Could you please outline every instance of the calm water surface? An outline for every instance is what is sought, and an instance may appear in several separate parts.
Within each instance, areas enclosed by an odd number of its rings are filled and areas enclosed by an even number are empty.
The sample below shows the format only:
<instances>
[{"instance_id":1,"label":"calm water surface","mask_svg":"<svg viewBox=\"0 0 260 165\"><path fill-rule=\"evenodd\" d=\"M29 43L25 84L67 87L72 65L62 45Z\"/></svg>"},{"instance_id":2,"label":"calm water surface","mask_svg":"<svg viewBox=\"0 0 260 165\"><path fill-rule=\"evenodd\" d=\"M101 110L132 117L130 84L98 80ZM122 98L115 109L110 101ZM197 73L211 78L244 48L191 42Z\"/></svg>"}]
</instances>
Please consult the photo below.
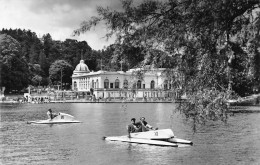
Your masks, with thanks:
<instances>
[{"instance_id":1,"label":"calm water surface","mask_svg":"<svg viewBox=\"0 0 260 165\"><path fill-rule=\"evenodd\" d=\"M22 104L18 105L6 104L0 104L1 111L0 136L0 164L95 164L116 164L120 165L127 164L143 165L158 164L162 165L179 164L260 164L260 113L250 114L236 114L230 117L226 124L221 122L207 123L207 125L198 127L197 132L193 134L191 122L187 121L179 112L175 112L175 104L154 103L150 104L134 103L129 104L115 103L100 104L90 103L66 103L64 104ZM171 128L177 137L193 141L195 145L188 147L177 148L171 147L163 147L140 144L132 144L120 142L110 142L102 140L102 136L117 136L126 134L126 126L132 117L138 118L145 115L147 121L152 125L161 128ZM46 109L51 108L56 112L64 112L72 115L84 123L76 124L52 125L40 125L26 124L27 121L34 120L46 119Z\"/></svg>"}]
</instances>

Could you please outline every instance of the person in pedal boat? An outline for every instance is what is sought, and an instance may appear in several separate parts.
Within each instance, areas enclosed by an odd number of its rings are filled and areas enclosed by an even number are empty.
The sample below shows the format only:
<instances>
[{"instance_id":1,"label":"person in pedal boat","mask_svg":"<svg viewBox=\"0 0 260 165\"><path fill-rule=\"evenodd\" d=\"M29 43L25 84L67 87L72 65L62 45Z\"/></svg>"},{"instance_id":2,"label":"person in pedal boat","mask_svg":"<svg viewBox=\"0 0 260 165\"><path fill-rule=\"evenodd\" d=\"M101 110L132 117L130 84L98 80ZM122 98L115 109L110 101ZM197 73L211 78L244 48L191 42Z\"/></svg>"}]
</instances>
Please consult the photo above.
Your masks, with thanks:
<instances>
[{"instance_id":1,"label":"person in pedal boat","mask_svg":"<svg viewBox=\"0 0 260 165\"><path fill-rule=\"evenodd\" d=\"M47 114L48 118L51 120L57 116L59 116L55 113L53 113L51 109L48 109Z\"/></svg>"},{"instance_id":2,"label":"person in pedal boat","mask_svg":"<svg viewBox=\"0 0 260 165\"><path fill-rule=\"evenodd\" d=\"M147 121L145 121L145 117L141 117L139 122L135 123L136 127L138 128L137 132L143 132L151 130L154 130L152 126L147 123Z\"/></svg>"},{"instance_id":3,"label":"person in pedal boat","mask_svg":"<svg viewBox=\"0 0 260 165\"><path fill-rule=\"evenodd\" d=\"M138 129L135 122L137 120L134 118L131 119L131 124L129 124L127 128L128 132L129 139L131 137L130 133L138 132Z\"/></svg>"}]
</instances>

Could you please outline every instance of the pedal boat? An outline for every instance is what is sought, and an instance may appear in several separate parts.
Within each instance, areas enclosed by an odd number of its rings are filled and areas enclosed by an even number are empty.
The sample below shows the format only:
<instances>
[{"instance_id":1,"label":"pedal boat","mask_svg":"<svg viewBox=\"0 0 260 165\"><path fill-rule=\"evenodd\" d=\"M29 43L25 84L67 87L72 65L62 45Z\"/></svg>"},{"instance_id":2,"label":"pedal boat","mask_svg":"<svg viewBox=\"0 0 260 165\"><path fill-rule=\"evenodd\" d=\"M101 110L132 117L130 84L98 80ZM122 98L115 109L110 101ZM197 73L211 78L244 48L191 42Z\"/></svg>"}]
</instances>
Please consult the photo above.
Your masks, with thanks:
<instances>
[{"instance_id":1,"label":"pedal boat","mask_svg":"<svg viewBox=\"0 0 260 165\"><path fill-rule=\"evenodd\" d=\"M54 117L56 118L43 120L32 121L28 121L27 124L64 124L77 123L81 123L81 121L76 120L75 121L74 116L64 113L58 113L58 116Z\"/></svg>"},{"instance_id":2,"label":"pedal boat","mask_svg":"<svg viewBox=\"0 0 260 165\"><path fill-rule=\"evenodd\" d=\"M170 129L162 129L160 130L153 130L145 132L142 132L130 133L131 137L129 138L127 135L123 136L105 137L104 138L105 140L110 141L117 141L133 143L146 144L161 146L165 146L178 147L179 144L193 145L194 144L190 141L182 139L175 137L173 131Z\"/></svg>"}]
</instances>

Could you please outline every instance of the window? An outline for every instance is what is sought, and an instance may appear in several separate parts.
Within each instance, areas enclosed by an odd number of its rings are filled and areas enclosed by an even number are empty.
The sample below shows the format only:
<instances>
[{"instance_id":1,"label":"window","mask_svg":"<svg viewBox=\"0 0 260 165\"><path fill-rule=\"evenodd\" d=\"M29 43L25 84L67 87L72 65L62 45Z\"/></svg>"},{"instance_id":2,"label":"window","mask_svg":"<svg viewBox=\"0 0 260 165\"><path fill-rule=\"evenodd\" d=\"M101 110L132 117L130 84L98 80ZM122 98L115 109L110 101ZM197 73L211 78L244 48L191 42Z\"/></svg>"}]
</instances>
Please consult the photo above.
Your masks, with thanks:
<instances>
[{"instance_id":1,"label":"window","mask_svg":"<svg viewBox=\"0 0 260 165\"><path fill-rule=\"evenodd\" d=\"M92 82L92 88L95 88L95 84L93 79Z\"/></svg>"},{"instance_id":2,"label":"window","mask_svg":"<svg viewBox=\"0 0 260 165\"><path fill-rule=\"evenodd\" d=\"M138 80L137 83L137 89L141 89L141 80Z\"/></svg>"},{"instance_id":3,"label":"window","mask_svg":"<svg viewBox=\"0 0 260 165\"><path fill-rule=\"evenodd\" d=\"M113 88L113 83L110 83L110 88Z\"/></svg>"},{"instance_id":4,"label":"window","mask_svg":"<svg viewBox=\"0 0 260 165\"><path fill-rule=\"evenodd\" d=\"M155 84L154 80L152 80L150 86L151 89L154 89L155 88Z\"/></svg>"},{"instance_id":5,"label":"window","mask_svg":"<svg viewBox=\"0 0 260 165\"><path fill-rule=\"evenodd\" d=\"M168 81L166 79L164 82L164 90L167 90L168 88Z\"/></svg>"},{"instance_id":6,"label":"window","mask_svg":"<svg viewBox=\"0 0 260 165\"><path fill-rule=\"evenodd\" d=\"M116 79L115 82L115 88L119 88L119 83L120 85L119 79Z\"/></svg>"},{"instance_id":7,"label":"window","mask_svg":"<svg viewBox=\"0 0 260 165\"><path fill-rule=\"evenodd\" d=\"M128 87L128 81L125 79L123 83L123 86L126 90Z\"/></svg>"},{"instance_id":8,"label":"window","mask_svg":"<svg viewBox=\"0 0 260 165\"><path fill-rule=\"evenodd\" d=\"M74 89L77 89L77 83L78 82L74 81Z\"/></svg>"},{"instance_id":9,"label":"window","mask_svg":"<svg viewBox=\"0 0 260 165\"><path fill-rule=\"evenodd\" d=\"M109 87L109 81L110 80L106 79L104 81L104 88L108 89Z\"/></svg>"},{"instance_id":10,"label":"window","mask_svg":"<svg viewBox=\"0 0 260 165\"><path fill-rule=\"evenodd\" d=\"M145 89L145 84L143 84L143 89Z\"/></svg>"},{"instance_id":11,"label":"window","mask_svg":"<svg viewBox=\"0 0 260 165\"><path fill-rule=\"evenodd\" d=\"M97 78L96 83L96 88L99 88L99 83Z\"/></svg>"}]
</instances>

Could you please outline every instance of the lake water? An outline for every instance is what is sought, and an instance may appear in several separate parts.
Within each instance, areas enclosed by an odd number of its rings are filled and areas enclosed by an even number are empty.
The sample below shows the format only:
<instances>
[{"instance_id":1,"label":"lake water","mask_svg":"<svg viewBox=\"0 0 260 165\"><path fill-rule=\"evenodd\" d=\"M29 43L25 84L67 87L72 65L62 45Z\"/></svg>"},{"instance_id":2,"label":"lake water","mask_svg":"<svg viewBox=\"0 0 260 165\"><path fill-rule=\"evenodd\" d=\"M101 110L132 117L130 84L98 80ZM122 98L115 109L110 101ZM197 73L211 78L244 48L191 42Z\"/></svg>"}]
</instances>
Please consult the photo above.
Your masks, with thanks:
<instances>
[{"instance_id":1,"label":"lake water","mask_svg":"<svg viewBox=\"0 0 260 165\"><path fill-rule=\"evenodd\" d=\"M260 113L242 114L237 114L230 116L227 123L219 122L210 122L203 126L199 126L196 133L193 132L191 122L185 119L183 115L175 111L175 105L170 103L131 103L127 104L119 103L67 103L63 104L0 104L1 109L0 138L0 164L60 164L106 164L121 165L140 164L145 165L158 164L162 165L177 164L260 164ZM177 148L173 147L164 147L141 144L133 144L121 142L110 142L102 139L103 136L118 136L126 134L126 127L132 117L138 118L144 115L149 124L161 128L171 128L177 137L193 141L193 146ZM46 109L51 108L56 112L64 112L72 115L83 123L75 124L53 125L40 125L26 124L27 121L34 120L46 119Z\"/></svg>"}]
</instances>

